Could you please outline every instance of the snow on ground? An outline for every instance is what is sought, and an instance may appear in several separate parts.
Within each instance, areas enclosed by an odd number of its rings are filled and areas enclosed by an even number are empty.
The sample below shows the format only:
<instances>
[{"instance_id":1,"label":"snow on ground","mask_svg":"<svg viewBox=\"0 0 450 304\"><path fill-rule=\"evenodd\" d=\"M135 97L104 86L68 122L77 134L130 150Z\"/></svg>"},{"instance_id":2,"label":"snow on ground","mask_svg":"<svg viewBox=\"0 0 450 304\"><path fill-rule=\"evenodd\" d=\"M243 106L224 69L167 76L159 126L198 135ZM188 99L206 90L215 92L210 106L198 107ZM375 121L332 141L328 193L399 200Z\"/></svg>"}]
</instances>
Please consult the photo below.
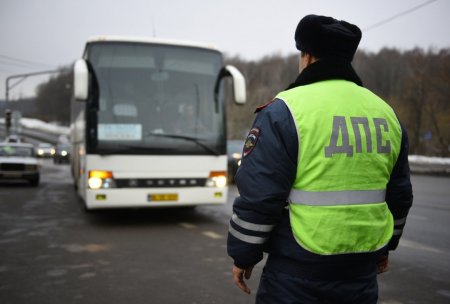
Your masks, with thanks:
<instances>
[{"instance_id":1,"label":"snow on ground","mask_svg":"<svg viewBox=\"0 0 450 304\"><path fill-rule=\"evenodd\" d=\"M50 133L64 135L69 135L69 127L59 126L55 124L47 123L43 121L37 119L31 118L21 118L20 122L21 122L22 126L31 129L35 129L48 132Z\"/></svg>"},{"instance_id":2,"label":"snow on ground","mask_svg":"<svg viewBox=\"0 0 450 304\"><path fill-rule=\"evenodd\" d=\"M421 164L429 164L446 165L450 165L450 158L432 157L423 156L415 155L409 155L409 161L414 163Z\"/></svg>"}]
</instances>

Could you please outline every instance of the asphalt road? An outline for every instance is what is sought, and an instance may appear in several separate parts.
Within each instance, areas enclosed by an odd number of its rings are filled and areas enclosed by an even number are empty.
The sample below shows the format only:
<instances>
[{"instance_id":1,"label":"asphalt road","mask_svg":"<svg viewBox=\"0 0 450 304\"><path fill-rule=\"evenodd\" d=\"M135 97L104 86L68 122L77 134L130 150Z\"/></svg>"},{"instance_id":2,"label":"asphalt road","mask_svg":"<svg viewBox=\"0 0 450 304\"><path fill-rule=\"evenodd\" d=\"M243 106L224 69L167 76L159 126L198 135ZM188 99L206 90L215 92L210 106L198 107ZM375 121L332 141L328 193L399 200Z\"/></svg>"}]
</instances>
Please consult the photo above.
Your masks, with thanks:
<instances>
[{"instance_id":1,"label":"asphalt road","mask_svg":"<svg viewBox=\"0 0 450 304\"><path fill-rule=\"evenodd\" d=\"M54 165L49 159L44 162L40 187L34 188L24 183L0 183L0 303L134 303L254 303L254 297L262 267L261 263L256 268L249 284L254 292L249 296L240 292L231 280L231 261L226 254L226 237L232 199L236 194L236 188L231 186L229 204L222 206L200 207L194 210L184 209L147 209L112 211L90 214L83 211L73 189L68 165ZM450 303L450 234L449 230L450 210L450 177L413 176L415 202L399 249L391 255L391 271L379 277L380 293L380 303L392 304L405 303Z\"/></svg>"}]
</instances>

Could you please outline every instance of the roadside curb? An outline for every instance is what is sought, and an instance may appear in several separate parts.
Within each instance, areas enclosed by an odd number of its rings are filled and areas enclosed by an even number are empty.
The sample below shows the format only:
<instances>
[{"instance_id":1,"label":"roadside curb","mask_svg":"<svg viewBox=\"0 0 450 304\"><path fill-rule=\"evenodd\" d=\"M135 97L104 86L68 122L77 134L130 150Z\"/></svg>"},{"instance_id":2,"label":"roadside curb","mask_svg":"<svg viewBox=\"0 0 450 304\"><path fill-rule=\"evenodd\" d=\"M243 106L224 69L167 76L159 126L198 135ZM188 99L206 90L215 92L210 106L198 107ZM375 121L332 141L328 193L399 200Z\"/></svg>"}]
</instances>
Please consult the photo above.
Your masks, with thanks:
<instances>
[{"instance_id":1,"label":"roadside curb","mask_svg":"<svg viewBox=\"0 0 450 304\"><path fill-rule=\"evenodd\" d=\"M450 176L450 158L428 157L424 156L410 155L409 160L410 169L412 173L422 174L439 175Z\"/></svg>"}]
</instances>

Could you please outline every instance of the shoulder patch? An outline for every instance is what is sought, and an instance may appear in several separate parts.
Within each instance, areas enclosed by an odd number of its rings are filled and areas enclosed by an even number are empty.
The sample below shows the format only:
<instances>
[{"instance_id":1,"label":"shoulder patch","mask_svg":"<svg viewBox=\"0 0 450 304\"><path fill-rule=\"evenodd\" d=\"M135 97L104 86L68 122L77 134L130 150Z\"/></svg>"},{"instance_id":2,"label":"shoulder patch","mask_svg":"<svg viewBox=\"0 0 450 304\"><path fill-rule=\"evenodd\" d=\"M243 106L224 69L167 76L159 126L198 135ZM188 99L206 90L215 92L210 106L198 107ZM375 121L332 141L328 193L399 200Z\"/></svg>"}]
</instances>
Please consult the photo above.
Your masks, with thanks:
<instances>
[{"instance_id":1,"label":"shoulder patch","mask_svg":"<svg viewBox=\"0 0 450 304\"><path fill-rule=\"evenodd\" d=\"M268 102L263 105L262 105L257 108L256 109L254 113L256 113L260 111L268 106L276 100L275 98L273 99L272 100Z\"/></svg>"},{"instance_id":2,"label":"shoulder patch","mask_svg":"<svg viewBox=\"0 0 450 304\"><path fill-rule=\"evenodd\" d=\"M249 155L253 150L255 147L259 137L260 133L260 129L258 128L252 128L249 133L245 141L244 146L243 153L243 157L245 157Z\"/></svg>"}]
</instances>

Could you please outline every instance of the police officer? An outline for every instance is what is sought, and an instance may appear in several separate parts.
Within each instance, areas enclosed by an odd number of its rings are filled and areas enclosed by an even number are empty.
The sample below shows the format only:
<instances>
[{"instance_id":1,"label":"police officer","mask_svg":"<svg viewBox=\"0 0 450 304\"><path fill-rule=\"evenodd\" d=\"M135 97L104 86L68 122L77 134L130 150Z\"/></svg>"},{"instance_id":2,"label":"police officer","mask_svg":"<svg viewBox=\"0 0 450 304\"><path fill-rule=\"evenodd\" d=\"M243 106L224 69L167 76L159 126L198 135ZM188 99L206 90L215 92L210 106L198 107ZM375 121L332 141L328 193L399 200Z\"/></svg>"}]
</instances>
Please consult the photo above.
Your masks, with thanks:
<instances>
[{"instance_id":1,"label":"police officer","mask_svg":"<svg viewBox=\"0 0 450 304\"><path fill-rule=\"evenodd\" d=\"M236 285L246 293L251 293L244 279L249 279L254 266L263 259L263 251L268 254L256 297L258 303L376 303L378 298L377 273L387 270L388 252L396 248L405 225L407 215L412 203L412 192L408 160L408 141L406 131L399 122L393 110L381 99L365 88L351 64L361 37L361 30L355 25L326 16L308 15L299 22L295 34L296 47L300 52L300 73L297 80L271 102L257 109L257 115L244 145L242 164L235 176L240 196L235 199L228 237L228 254L234 259L233 276Z\"/></svg>"}]
</instances>

